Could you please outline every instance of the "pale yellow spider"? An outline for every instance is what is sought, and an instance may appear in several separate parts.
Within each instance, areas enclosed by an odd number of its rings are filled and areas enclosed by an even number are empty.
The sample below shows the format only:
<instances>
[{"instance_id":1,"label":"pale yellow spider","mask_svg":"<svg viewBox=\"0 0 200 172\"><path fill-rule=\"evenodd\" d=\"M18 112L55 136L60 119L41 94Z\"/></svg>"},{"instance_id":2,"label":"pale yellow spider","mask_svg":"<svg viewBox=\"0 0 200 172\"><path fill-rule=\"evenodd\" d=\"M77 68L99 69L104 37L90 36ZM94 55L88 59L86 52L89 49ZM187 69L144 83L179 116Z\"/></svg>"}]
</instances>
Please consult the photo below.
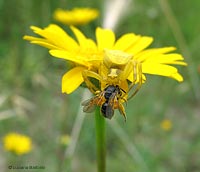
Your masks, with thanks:
<instances>
[{"instance_id":1,"label":"pale yellow spider","mask_svg":"<svg viewBox=\"0 0 200 172\"><path fill-rule=\"evenodd\" d=\"M91 92L97 96L82 103L84 107L83 112L91 112L95 105L101 106L101 111L104 117L111 119L114 113L114 109L119 109L120 113L126 118L125 110L122 104L123 102L127 102L127 100L133 97L139 90L142 84L143 79L142 74L142 68L140 63L132 59L132 55L130 55L121 51L115 50L105 50L105 55L103 60L97 73L89 70L86 70L82 73L85 83ZM99 88L88 78L92 78L97 79L100 85Z\"/></svg>"}]
</instances>

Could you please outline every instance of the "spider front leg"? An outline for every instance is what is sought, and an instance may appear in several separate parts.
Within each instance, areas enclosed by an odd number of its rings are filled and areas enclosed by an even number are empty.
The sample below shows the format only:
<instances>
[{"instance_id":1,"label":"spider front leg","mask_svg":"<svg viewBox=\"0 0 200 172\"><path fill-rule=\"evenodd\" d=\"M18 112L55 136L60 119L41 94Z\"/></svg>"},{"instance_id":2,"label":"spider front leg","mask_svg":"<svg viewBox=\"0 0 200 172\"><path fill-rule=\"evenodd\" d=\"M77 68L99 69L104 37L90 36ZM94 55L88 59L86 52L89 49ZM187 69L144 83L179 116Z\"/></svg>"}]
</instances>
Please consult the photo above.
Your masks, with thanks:
<instances>
[{"instance_id":1,"label":"spider front leg","mask_svg":"<svg viewBox=\"0 0 200 172\"><path fill-rule=\"evenodd\" d=\"M125 109L122 103L121 102L120 100L118 103L118 109L121 115L124 117L126 123L126 118L127 120L126 116Z\"/></svg>"},{"instance_id":2,"label":"spider front leg","mask_svg":"<svg viewBox=\"0 0 200 172\"><path fill-rule=\"evenodd\" d=\"M125 66L124 68L119 75L120 80L124 81L125 80L126 80L133 70L134 62L135 61L129 61Z\"/></svg>"},{"instance_id":3,"label":"spider front leg","mask_svg":"<svg viewBox=\"0 0 200 172\"><path fill-rule=\"evenodd\" d=\"M94 94L96 94L99 89L90 81L89 77L92 78L93 78L97 79L100 83L102 79L101 76L96 73L92 71L86 70L85 69L82 73L82 75L84 79L85 83L90 91Z\"/></svg>"},{"instance_id":4,"label":"spider front leg","mask_svg":"<svg viewBox=\"0 0 200 172\"><path fill-rule=\"evenodd\" d=\"M139 90L142 84L142 68L141 63L138 62L134 60L130 60L132 61L129 61L129 63L127 63L123 70L120 74L120 77L118 77L122 80L126 80L127 78L131 81L131 85L130 83L129 86L128 91L122 96L125 97L129 92L130 94L131 88L132 90L135 85L135 89L128 98L129 99L133 97ZM132 77L129 76L133 75L132 76Z\"/></svg>"},{"instance_id":5,"label":"spider front leg","mask_svg":"<svg viewBox=\"0 0 200 172\"><path fill-rule=\"evenodd\" d=\"M130 99L138 92L142 85L142 64L140 62L134 61L133 64L133 80L130 85L129 87L129 91L128 92L137 84L137 85L134 91L128 98L128 100Z\"/></svg>"}]
</instances>

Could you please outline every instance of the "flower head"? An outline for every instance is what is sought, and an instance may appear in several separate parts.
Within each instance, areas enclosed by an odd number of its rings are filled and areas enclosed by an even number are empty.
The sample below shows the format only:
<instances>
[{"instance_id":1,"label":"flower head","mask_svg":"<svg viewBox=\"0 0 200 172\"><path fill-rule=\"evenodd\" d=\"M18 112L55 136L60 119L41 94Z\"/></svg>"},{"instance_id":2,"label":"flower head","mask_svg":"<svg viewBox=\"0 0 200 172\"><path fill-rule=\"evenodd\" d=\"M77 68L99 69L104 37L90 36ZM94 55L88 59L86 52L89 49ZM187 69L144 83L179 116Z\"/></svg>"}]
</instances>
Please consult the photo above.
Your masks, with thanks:
<instances>
[{"instance_id":1,"label":"flower head","mask_svg":"<svg viewBox=\"0 0 200 172\"><path fill-rule=\"evenodd\" d=\"M66 134L61 136L60 136L59 140L60 144L65 145L66 146L70 144L71 140L70 136Z\"/></svg>"},{"instance_id":2,"label":"flower head","mask_svg":"<svg viewBox=\"0 0 200 172\"><path fill-rule=\"evenodd\" d=\"M5 150L13 152L17 154L18 155L26 154L27 153L31 151L32 147L32 143L31 138L30 138L27 136L15 133L10 133L3 137L4 146Z\"/></svg>"},{"instance_id":3,"label":"flower head","mask_svg":"<svg viewBox=\"0 0 200 172\"><path fill-rule=\"evenodd\" d=\"M99 14L98 10L90 8L75 8L71 10L56 9L53 15L54 19L64 24L71 25L83 25L88 23L97 18Z\"/></svg>"},{"instance_id":4,"label":"flower head","mask_svg":"<svg viewBox=\"0 0 200 172\"><path fill-rule=\"evenodd\" d=\"M160 125L163 130L167 131L171 130L172 126L172 122L168 119L166 119L162 121Z\"/></svg>"},{"instance_id":5,"label":"flower head","mask_svg":"<svg viewBox=\"0 0 200 172\"><path fill-rule=\"evenodd\" d=\"M40 38L29 36L24 36L24 39L28 40L32 43L40 45L50 49L50 54L55 57L62 58L76 64L74 68L73 68L64 75L62 79L62 91L69 94L79 87L82 82L87 78L82 75L87 71L92 71L90 72L86 72L86 76L94 78L100 81L106 76L106 81L111 81L113 76L116 76L122 80L125 86L128 80L134 84L139 82L139 76L142 84L146 79L146 74L159 75L172 78L180 82L183 81L183 77L179 73L176 67L171 65L188 65L183 61L184 59L180 54L174 53L168 53L175 50L175 47L156 48L146 49L153 41L152 37L143 36L132 33L123 34L118 40L113 31L108 29L103 29L99 27L96 30L96 42L86 37L81 31L74 27L70 27L76 37L76 41L57 25L52 24L43 29L33 26L30 27L35 33L41 36ZM105 83L102 81L101 90L105 89ZM117 69L110 71L110 68ZM99 71L100 67L103 70ZM119 69L121 74L118 74Z\"/></svg>"}]
</instances>

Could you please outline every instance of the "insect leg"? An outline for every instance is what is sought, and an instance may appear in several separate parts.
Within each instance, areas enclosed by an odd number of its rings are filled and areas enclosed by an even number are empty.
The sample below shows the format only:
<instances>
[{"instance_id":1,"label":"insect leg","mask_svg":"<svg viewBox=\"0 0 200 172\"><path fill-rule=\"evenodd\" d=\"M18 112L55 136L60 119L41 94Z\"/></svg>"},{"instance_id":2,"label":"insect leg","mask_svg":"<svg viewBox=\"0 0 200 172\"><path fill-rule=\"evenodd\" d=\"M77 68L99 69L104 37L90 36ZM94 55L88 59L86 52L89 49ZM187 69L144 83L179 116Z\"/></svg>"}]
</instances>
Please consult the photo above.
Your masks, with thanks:
<instances>
[{"instance_id":1,"label":"insect leg","mask_svg":"<svg viewBox=\"0 0 200 172\"><path fill-rule=\"evenodd\" d=\"M132 82L130 87L129 88L129 92L133 86L134 86L136 82L138 82L136 87L134 91L128 98L128 100L130 99L138 92L142 85L142 64L140 63L135 63L134 68L134 76L133 76L134 78L134 82Z\"/></svg>"},{"instance_id":2,"label":"insect leg","mask_svg":"<svg viewBox=\"0 0 200 172\"><path fill-rule=\"evenodd\" d=\"M130 64L131 64L131 66L127 64L128 66L125 67L125 71L122 73L128 73L126 71L131 69L133 71L128 74L134 73L133 74L133 78L130 80L132 80L130 85L129 86L128 90L123 96L123 97L127 96L127 95L132 88L134 87L137 80L137 74L138 76L137 71L137 65L138 63L136 61L132 60ZM127 79L127 74L125 75L126 77ZM130 69L127 69L128 68Z\"/></svg>"},{"instance_id":3,"label":"insect leg","mask_svg":"<svg viewBox=\"0 0 200 172\"><path fill-rule=\"evenodd\" d=\"M97 93L95 92L99 90L89 79L88 77L94 78L100 81L101 81L101 77L96 73L88 70L84 70L82 73L82 75L84 79L85 83L89 89L93 94Z\"/></svg>"},{"instance_id":4,"label":"insect leg","mask_svg":"<svg viewBox=\"0 0 200 172\"><path fill-rule=\"evenodd\" d=\"M118 102L118 107L119 105L118 109L121 115L123 115L123 116L125 120L125 123L127 118L126 115L125 110L123 104L120 102Z\"/></svg>"}]
</instances>

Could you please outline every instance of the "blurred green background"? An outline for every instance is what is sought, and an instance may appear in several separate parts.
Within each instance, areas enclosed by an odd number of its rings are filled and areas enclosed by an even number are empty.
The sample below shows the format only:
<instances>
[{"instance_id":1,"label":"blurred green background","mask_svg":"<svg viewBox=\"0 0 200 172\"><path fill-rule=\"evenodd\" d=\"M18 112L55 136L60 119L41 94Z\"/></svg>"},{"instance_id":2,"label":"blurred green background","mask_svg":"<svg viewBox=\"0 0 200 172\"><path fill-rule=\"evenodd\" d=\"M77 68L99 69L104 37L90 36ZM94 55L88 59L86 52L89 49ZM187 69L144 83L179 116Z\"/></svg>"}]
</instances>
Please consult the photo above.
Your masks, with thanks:
<instances>
[{"instance_id":1,"label":"blurred green background","mask_svg":"<svg viewBox=\"0 0 200 172\"><path fill-rule=\"evenodd\" d=\"M102 17L103 1L83 0L41 0L0 0L0 116L0 171L9 171L7 165L44 165L45 169L34 171L51 172L61 171L78 172L96 172L95 135L93 114L86 114L85 118L73 157L65 163L64 156L64 150L68 147L60 144L59 139L64 134L70 135L80 104L83 87L69 95L61 94L61 77L67 71L68 67L65 61L50 57L47 49L22 40L23 35L33 35L29 28L30 24L44 28L51 23L56 23L52 18L53 11L59 7L69 9L76 7L93 7L101 10L99 19L86 26L79 27L89 37L94 38L95 32L94 27L101 25ZM134 172L200 172L200 129L199 125L200 117L199 85L200 71L200 53L199 49L200 41L200 1L196 0L169 0L168 3L172 10L180 31L174 23L174 16L165 17L162 1L135 0L131 5L129 14L121 20L115 31L117 36L130 32L154 37L154 42L150 47L176 46L179 53L184 53L189 66L178 68L185 79L183 83L179 83L171 79L155 76L147 76L147 81L137 95L128 103L126 110L128 119L126 123L117 111L114 117L121 127L124 133L117 135L109 121L107 125L107 171L120 172L125 171ZM27 135L32 138L34 146L32 151L26 155L17 156L4 150L1 138L8 133L14 131ZM159 127L164 119L170 119L172 127L168 132ZM128 137L124 145L121 140ZM131 157L132 148L136 149ZM68 31L67 26L60 25Z\"/></svg>"}]
</instances>

